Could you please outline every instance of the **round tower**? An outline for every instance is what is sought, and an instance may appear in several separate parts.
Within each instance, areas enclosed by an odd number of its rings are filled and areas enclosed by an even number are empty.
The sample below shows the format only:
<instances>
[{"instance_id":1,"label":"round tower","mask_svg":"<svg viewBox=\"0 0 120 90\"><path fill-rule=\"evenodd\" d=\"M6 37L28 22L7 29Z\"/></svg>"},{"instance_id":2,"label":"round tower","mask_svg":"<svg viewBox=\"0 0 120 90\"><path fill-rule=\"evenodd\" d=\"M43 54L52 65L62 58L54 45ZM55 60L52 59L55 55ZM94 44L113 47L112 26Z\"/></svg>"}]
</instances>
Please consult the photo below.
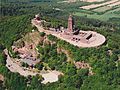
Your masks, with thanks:
<instances>
[{"instance_id":1,"label":"round tower","mask_svg":"<svg viewBox=\"0 0 120 90\"><path fill-rule=\"evenodd\" d=\"M68 31L71 32L73 31L73 22L72 15L69 15L68 22Z\"/></svg>"}]
</instances>

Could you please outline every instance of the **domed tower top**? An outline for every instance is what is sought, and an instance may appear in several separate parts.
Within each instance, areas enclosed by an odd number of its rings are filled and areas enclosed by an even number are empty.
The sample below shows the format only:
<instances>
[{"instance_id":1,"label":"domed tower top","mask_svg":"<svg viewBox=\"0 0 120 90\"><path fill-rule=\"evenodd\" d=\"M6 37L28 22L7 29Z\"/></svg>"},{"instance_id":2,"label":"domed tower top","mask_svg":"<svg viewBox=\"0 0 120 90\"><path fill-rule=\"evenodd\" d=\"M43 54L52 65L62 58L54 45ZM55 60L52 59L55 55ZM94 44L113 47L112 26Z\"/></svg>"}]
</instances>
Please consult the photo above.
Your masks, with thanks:
<instances>
[{"instance_id":1,"label":"domed tower top","mask_svg":"<svg viewBox=\"0 0 120 90\"><path fill-rule=\"evenodd\" d=\"M72 15L70 13L68 20L72 20Z\"/></svg>"},{"instance_id":2,"label":"domed tower top","mask_svg":"<svg viewBox=\"0 0 120 90\"><path fill-rule=\"evenodd\" d=\"M35 14L35 18L38 20L40 20L40 15L38 13L36 16Z\"/></svg>"}]
</instances>

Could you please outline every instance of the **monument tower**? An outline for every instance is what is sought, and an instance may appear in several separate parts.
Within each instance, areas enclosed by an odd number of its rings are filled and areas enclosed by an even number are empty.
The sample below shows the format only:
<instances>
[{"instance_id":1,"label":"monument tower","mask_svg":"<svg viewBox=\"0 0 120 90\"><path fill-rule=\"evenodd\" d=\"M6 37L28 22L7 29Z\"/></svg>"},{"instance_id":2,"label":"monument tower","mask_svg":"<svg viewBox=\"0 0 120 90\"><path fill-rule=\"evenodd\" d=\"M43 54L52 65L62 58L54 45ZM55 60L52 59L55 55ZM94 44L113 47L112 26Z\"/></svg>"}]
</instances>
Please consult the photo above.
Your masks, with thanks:
<instances>
[{"instance_id":1,"label":"monument tower","mask_svg":"<svg viewBox=\"0 0 120 90\"><path fill-rule=\"evenodd\" d=\"M68 22L68 31L71 32L73 31L73 24L72 15L69 15Z\"/></svg>"}]
</instances>

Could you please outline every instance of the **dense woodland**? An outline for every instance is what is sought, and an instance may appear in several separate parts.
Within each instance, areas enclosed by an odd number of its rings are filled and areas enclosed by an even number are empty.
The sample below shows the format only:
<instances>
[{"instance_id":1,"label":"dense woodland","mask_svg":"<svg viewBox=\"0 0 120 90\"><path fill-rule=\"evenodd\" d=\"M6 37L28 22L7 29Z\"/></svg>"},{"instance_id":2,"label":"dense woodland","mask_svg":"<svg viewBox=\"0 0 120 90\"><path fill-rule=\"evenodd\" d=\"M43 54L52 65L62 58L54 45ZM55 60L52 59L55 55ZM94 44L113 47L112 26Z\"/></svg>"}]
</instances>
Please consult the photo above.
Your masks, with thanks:
<instances>
[{"instance_id":1,"label":"dense woodland","mask_svg":"<svg viewBox=\"0 0 120 90\"><path fill-rule=\"evenodd\" d=\"M46 20L46 21L50 22L50 26L49 24L48 27L57 27L60 25L67 27L67 19L69 14L72 10L62 12L64 11L53 10L53 7L56 7L55 2L58 0L1 0L0 5L1 3L0 24L0 74L2 74L5 78L4 83L0 84L0 90L5 90L6 88L9 90L120 90L120 35L120 20L113 18L110 19L110 22L104 22L99 20L84 18L86 17L74 17L75 21L76 27L77 28L85 30L91 30L96 31L102 34L106 37L107 40L105 44L99 47L95 48L79 48L72 45L62 40L60 40L51 35L47 36L50 41L54 41L57 43L50 45L52 44L46 44L44 48L39 45L38 46L39 51L40 55L40 59L44 62L48 64L51 69L55 69L61 71L66 75L59 77L59 81L54 83L49 83L45 85L41 84L42 78L43 77L36 76L32 77L32 76L25 77L21 76L17 73L13 73L9 71L5 65L6 63L6 57L3 52L4 49L7 48L9 49L13 42L19 39L29 32L34 28L32 27L31 26L31 20L37 12L41 14L41 18ZM57 53L57 49L58 47L66 50L70 52L70 55L73 61L84 61L90 64L90 65L93 69L92 70L95 74L91 76L88 75L88 70L86 69L78 69L74 66L72 62L66 62L67 57L64 53L60 53L60 54ZM35 66L39 68L40 69L42 69L43 65L39 64ZM74 7L70 4L69 7L65 6L63 7L69 8ZM44 33L40 33L42 37L44 37ZM88 3L83 3L86 4Z\"/></svg>"}]
</instances>

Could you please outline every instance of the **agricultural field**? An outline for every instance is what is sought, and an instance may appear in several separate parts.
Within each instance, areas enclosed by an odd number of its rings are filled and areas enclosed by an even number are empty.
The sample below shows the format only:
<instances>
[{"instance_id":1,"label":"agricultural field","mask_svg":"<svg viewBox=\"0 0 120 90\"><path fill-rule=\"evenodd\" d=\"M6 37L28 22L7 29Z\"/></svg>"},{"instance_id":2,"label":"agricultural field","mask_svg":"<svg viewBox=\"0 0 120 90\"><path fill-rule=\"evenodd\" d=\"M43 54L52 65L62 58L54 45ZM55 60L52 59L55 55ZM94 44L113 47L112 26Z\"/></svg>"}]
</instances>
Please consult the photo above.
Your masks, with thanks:
<instances>
[{"instance_id":1,"label":"agricultural field","mask_svg":"<svg viewBox=\"0 0 120 90\"><path fill-rule=\"evenodd\" d=\"M87 2L101 2L106 0L62 0L64 1L59 1L59 3L71 3L80 1Z\"/></svg>"},{"instance_id":2,"label":"agricultural field","mask_svg":"<svg viewBox=\"0 0 120 90\"><path fill-rule=\"evenodd\" d=\"M85 6L80 7L80 8L90 10L88 9L92 9L100 7L107 5L113 4L114 3L118 3L118 0L113 0L105 2L98 4L93 4Z\"/></svg>"},{"instance_id":3,"label":"agricultural field","mask_svg":"<svg viewBox=\"0 0 120 90\"><path fill-rule=\"evenodd\" d=\"M32 3L31 1L27 7L26 3L23 3L26 5L25 9L21 8L23 9L16 10L16 12L12 14L18 14L19 12L22 13L22 12L26 13L30 12L28 13L33 13L35 14L42 11L43 12L50 16L54 17L54 16L58 18L62 18L65 19L63 18L69 15L67 14L73 13L73 15L83 17L97 19L104 21L110 20L108 19L111 18L120 18L120 17L117 13L119 12L120 4L119 6L120 1L118 0L46 0L46 2L43 0L34 0L34 3L33 1ZM88 10L80 8L81 7L87 6L91 6L92 5L96 5L100 7L98 7L92 8ZM30 4L31 6L31 2L32 4L33 6L34 4L36 8L37 6L36 10L33 10L33 8L29 7ZM71 1L71 3L67 3L66 1ZM14 9L12 6L10 10ZM117 11L116 13L110 13L113 12L114 12ZM8 14L4 12L3 14ZM4 9L8 7L6 7L2 9ZM109 13L110 10L111 12ZM24 0L26 1L28 0ZM46 10L47 8L47 12ZM21 5L22 7L22 4ZM101 5L103 6L100 6Z\"/></svg>"},{"instance_id":4,"label":"agricultural field","mask_svg":"<svg viewBox=\"0 0 120 90\"><path fill-rule=\"evenodd\" d=\"M105 13L100 15L96 13L92 14L85 13L79 12L77 12L73 15L80 16L89 18L98 19L104 21L110 20L108 19L110 18L114 18L112 17L119 18L120 18L120 15L113 12L117 12L120 11L120 8L117 8L117 9L109 11Z\"/></svg>"},{"instance_id":5,"label":"agricultural field","mask_svg":"<svg viewBox=\"0 0 120 90\"><path fill-rule=\"evenodd\" d=\"M118 0L112 0L110 1L105 1L98 4L90 4L85 6L81 6L79 10L79 11L74 12L74 15L84 17L90 18L97 19L104 21L106 21L110 19L111 18L120 18L120 17L119 13L114 13L116 12L120 12L120 1Z\"/></svg>"},{"instance_id":6,"label":"agricultural field","mask_svg":"<svg viewBox=\"0 0 120 90\"><path fill-rule=\"evenodd\" d=\"M119 13L120 11L120 0L57 0L59 1L55 4L57 5L53 5L54 8L60 8L59 9L59 11L61 10L62 12L73 13L73 15L83 17L85 18L96 19L103 21L107 21L111 19L112 18L119 19L120 17ZM58 10L58 9L55 9L57 10Z\"/></svg>"},{"instance_id":7,"label":"agricultural field","mask_svg":"<svg viewBox=\"0 0 120 90\"><path fill-rule=\"evenodd\" d=\"M93 10L93 11L98 12L104 12L113 8L108 6L104 6L99 8Z\"/></svg>"},{"instance_id":8,"label":"agricultural field","mask_svg":"<svg viewBox=\"0 0 120 90\"><path fill-rule=\"evenodd\" d=\"M101 2L106 0L81 0L79 1L90 2Z\"/></svg>"}]
</instances>

